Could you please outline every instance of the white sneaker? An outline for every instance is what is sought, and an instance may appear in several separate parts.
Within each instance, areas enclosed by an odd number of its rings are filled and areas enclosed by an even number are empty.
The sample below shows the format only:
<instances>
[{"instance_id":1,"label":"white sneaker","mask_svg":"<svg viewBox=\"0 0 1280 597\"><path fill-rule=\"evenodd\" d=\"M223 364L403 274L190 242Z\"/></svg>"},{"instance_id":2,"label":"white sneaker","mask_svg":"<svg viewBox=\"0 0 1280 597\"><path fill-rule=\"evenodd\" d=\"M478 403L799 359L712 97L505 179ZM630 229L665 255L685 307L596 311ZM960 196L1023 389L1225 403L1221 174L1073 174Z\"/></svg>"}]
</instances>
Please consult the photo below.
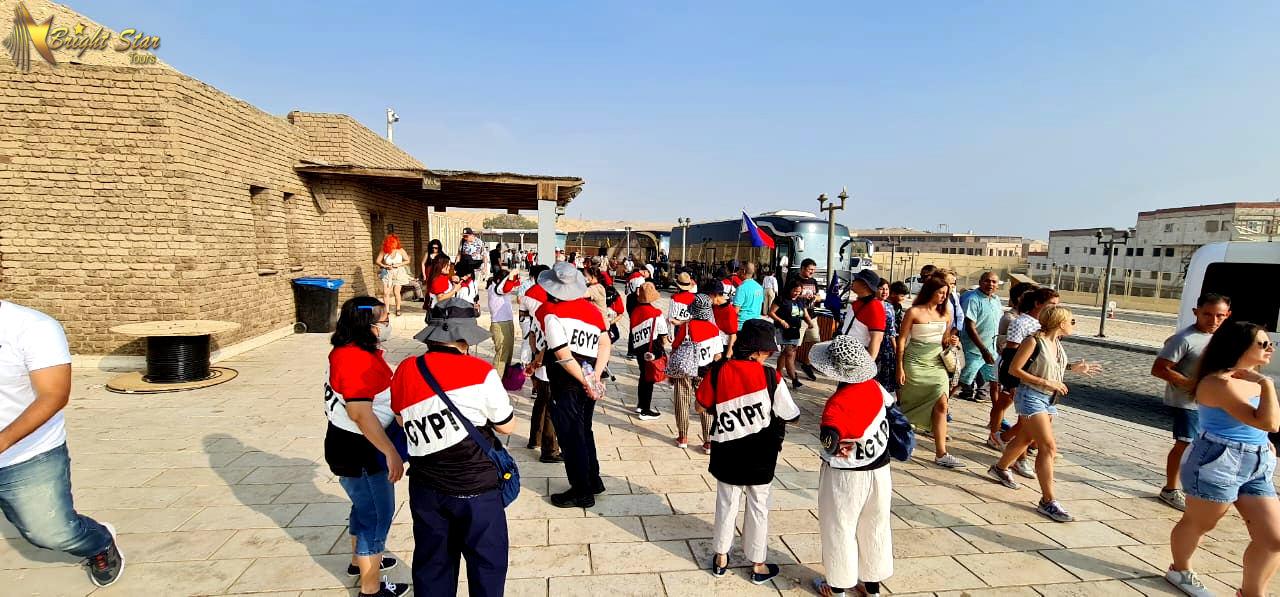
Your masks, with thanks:
<instances>
[{"instance_id":1,"label":"white sneaker","mask_svg":"<svg viewBox=\"0 0 1280 597\"><path fill-rule=\"evenodd\" d=\"M966 464L954 456L948 453L940 457L935 458L934 463L939 466L953 469L967 466Z\"/></svg>"},{"instance_id":2,"label":"white sneaker","mask_svg":"<svg viewBox=\"0 0 1280 597\"><path fill-rule=\"evenodd\" d=\"M1178 489L1166 490L1162 489L1159 494L1159 499L1168 505L1180 511L1185 511L1186 507L1185 496L1182 490Z\"/></svg>"},{"instance_id":3,"label":"white sneaker","mask_svg":"<svg viewBox=\"0 0 1280 597\"><path fill-rule=\"evenodd\" d=\"M1214 597L1213 593L1207 589L1199 579L1195 572L1191 570L1177 571L1171 569L1166 572L1165 577L1167 581L1188 595L1195 597Z\"/></svg>"},{"instance_id":4,"label":"white sneaker","mask_svg":"<svg viewBox=\"0 0 1280 597\"><path fill-rule=\"evenodd\" d=\"M1015 461L1013 468L1014 472L1028 479L1036 479L1034 467L1028 459L1021 458Z\"/></svg>"}]
</instances>

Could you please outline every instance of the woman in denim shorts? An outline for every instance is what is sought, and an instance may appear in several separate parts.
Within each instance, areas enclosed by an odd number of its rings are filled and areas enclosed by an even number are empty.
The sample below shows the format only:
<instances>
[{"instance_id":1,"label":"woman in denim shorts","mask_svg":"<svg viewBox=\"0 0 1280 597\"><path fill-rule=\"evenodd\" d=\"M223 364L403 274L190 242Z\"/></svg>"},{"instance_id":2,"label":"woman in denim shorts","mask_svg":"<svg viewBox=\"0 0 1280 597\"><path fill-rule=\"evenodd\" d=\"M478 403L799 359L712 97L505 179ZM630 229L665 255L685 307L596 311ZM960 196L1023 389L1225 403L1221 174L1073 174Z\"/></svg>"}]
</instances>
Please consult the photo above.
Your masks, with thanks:
<instances>
[{"instance_id":1,"label":"woman in denim shorts","mask_svg":"<svg viewBox=\"0 0 1280 597\"><path fill-rule=\"evenodd\" d=\"M1052 416L1057 414L1056 397L1067 395L1068 389L1062 380L1066 371L1074 371L1091 376L1102 370L1100 365L1082 361L1070 364L1060 339L1072 333L1075 323L1071 311L1064 307L1052 305L1043 307L1039 313L1040 331L1020 344L1010 363L1009 373L1022 381L1014 393L1014 407L1020 419L1020 432L1005 445L1000 460L987 471L989 476L1009 488L1019 488L1009 469L1033 441L1038 447L1034 470L1042 492L1037 511L1057 522L1069 522L1073 519L1055 498L1053 472L1056 447L1052 426Z\"/></svg>"},{"instance_id":2,"label":"woman in denim shorts","mask_svg":"<svg viewBox=\"0 0 1280 597\"><path fill-rule=\"evenodd\" d=\"M1211 595L1191 568L1190 561L1202 536L1212 529L1233 503L1245 521L1251 540L1244 553L1242 583L1237 595L1252 597L1263 596L1280 562L1280 505L1272 480L1277 458L1267 435L1280 429L1280 409L1273 380L1258 370L1269 363L1275 348L1264 328L1248 322L1234 322L1222 325L1205 347L1193 395L1199 407L1201 431L1184 455L1180 477L1186 497L1186 511L1171 533L1172 564L1165 578L1187 594L1199 597Z\"/></svg>"}]
</instances>

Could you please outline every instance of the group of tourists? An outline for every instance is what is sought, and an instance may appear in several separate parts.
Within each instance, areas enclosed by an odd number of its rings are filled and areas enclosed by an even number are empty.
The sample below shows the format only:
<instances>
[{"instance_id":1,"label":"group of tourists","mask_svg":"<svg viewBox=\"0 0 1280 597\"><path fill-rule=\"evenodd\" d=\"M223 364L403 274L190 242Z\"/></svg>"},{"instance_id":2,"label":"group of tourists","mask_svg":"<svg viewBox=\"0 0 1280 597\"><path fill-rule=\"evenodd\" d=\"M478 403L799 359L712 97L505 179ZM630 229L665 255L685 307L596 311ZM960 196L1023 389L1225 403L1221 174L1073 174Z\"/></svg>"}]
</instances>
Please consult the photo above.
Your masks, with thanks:
<instances>
[{"instance_id":1,"label":"group of tourists","mask_svg":"<svg viewBox=\"0 0 1280 597\"><path fill-rule=\"evenodd\" d=\"M922 286L909 305L906 284L884 280L871 270L856 271L845 284L818 284L815 262L806 259L784 283L752 263L731 262L701 279L685 268L672 271L673 295L665 302L652 280L661 270L628 257L607 260L570 253L549 267L531 266L526 277L501 266L490 268L485 244L467 229L453 260L433 240L423 271L428 326L414 337L428 345L426 354L406 359L393 369L381 355L400 278L394 269L409 260L391 236L379 257L388 300L356 296L342 306L326 383L326 459L351 499L352 575L360 577L360 595L395 596L409 589L383 575L398 562L382 555L394 508L392 485L407 473L415 537L413 580L420 590L455 587L465 557L473 595L501 595L507 564L503 447L497 436L514 430L514 411L503 383L510 375L533 377L533 402L528 448L540 450L542 462L564 464L569 488L548 498L558 508L591 508L604 490L592 424L597 401L604 397L613 343L640 368L633 411L640 422L660 419L653 392L660 382L671 383L677 447L686 448L694 411L717 494L710 573L726 575L740 501L746 496L741 548L752 563L749 580L764 584L779 573L767 557L769 495L787 424L799 424L800 412L792 393L822 375L837 383L816 425L820 433L819 527L825 576L814 583L819 594L879 594L879 583L892 574L890 452L910 450L902 429L933 439L933 464L949 469L967 465L947 450L951 398L991 402L986 445L999 452L986 474L1011 490L1021 486L1014 475L1036 480L1041 494L1036 510L1056 522L1073 520L1054 492L1055 443L1051 419L1066 394L1065 373L1097 374L1099 364L1069 360L1061 339L1074 332L1075 321L1053 290L1022 282L1010 288L1008 312L997 294L1001 281L993 271L982 274L977 288L960 294L954 272L926 265L921 271ZM1169 384L1166 402L1175 408L1174 442L1162 501L1187 512L1174 531L1169 581L1193 596L1207 594L1189 564L1198 541L1234 502L1249 522L1254 542L1246 553L1243 595L1257 595L1276 569L1280 533L1252 522L1275 520L1274 459L1265 432L1280 428L1280 413L1270 379L1256 372L1273 350L1263 331L1245 324L1222 325L1230 313L1230 299L1208 294L1197 307L1197 324L1171 338L1152 370ZM491 363L467 355L485 339L495 344ZM483 295L491 321L487 332L477 324ZM1010 405L1018 417L1011 425L1005 419ZM626 318L626 338L617 326Z\"/></svg>"}]
</instances>

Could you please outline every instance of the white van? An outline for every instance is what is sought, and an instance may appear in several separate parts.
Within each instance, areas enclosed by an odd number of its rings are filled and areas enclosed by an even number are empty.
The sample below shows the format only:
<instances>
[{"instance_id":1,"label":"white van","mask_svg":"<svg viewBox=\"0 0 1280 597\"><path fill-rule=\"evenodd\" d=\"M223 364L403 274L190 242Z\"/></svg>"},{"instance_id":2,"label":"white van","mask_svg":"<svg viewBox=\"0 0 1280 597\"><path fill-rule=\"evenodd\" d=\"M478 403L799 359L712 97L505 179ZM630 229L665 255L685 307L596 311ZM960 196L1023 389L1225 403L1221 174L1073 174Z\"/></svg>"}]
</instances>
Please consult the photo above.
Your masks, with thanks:
<instances>
[{"instance_id":1,"label":"white van","mask_svg":"<svg viewBox=\"0 0 1280 597\"><path fill-rule=\"evenodd\" d=\"M1280 279L1280 242L1224 242L1204 245L1193 254L1187 269L1179 312L1178 329L1194 324L1193 310L1199 296L1207 292L1225 295L1231 299L1232 320L1244 320L1264 326L1273 341L1280 339L1280 285L1275 282ZM1274 358L1264 372L1276 379L1280 379L1280 358Z\"/></svg>"}]
</instances>

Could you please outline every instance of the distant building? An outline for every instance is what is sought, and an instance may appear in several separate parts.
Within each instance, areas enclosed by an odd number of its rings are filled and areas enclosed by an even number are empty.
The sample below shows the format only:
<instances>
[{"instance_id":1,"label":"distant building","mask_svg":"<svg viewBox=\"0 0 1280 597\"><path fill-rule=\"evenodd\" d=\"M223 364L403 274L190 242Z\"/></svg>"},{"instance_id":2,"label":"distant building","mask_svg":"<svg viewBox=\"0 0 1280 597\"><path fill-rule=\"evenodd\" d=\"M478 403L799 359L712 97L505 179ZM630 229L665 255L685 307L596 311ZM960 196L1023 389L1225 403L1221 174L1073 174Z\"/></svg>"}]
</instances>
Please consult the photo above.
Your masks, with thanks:
<instances>
[{"instance_id":1,"label":"distant building","mask_svg":"<svg viewBox=\"0 0 1280 597\"><path fill-rule=\"evenodd\" d=\"M1180 297L1183 274L1192 254L1201 246L1214 242L1280 239L1280 201L1255 203L1228 203L1163 209L1139 212L1133 236L1126 245L1115 245L1112 266L1112 291L1144 296ZM1048 252L1044 255L1029 255L1030 272L1039 281L1053 283L1066 290L1096 291L1102 281L1106 264L1106 251L1097 241L1097 228L1050 231Z\"/></svg>"},{"instance_id":2,"label":"distant building","mask_svg":"<svg viewBox=\"0 0 1280 597\"><path fill-rule=\"evenodd\" d=\"M1025 255L1027 242L1042 243L1042 241L1027 241L1021 237L1007 236L975 235L972 231L964 233L918 231L910 228L877 228L851 232L854 237L872 241L876 245L876 250L888 252L896 243L896 251L900 253L912 253L911 252L994 257L1021 257Z\"/></svg>"}]
</instances>

